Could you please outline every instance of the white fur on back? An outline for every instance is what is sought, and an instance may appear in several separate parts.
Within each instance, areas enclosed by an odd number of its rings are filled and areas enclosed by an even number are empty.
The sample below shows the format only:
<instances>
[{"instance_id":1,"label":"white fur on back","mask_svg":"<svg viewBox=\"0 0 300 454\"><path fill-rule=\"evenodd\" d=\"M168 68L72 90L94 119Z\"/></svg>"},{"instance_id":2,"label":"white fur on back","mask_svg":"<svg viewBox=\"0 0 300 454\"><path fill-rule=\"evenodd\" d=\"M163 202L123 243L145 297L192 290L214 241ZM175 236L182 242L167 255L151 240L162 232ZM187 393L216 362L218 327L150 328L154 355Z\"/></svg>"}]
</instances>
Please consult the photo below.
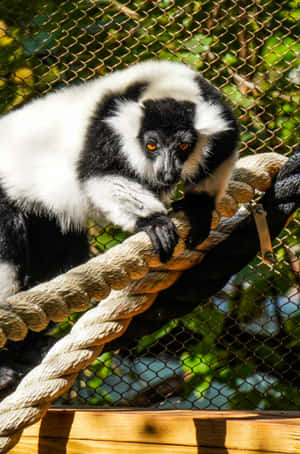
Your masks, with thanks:
<instances>
[{"instance_id":1,"label":"white fur on back","mask_svg":"<svg viewBox=\"0 0 300 454\"><path fill-rule=\"evenodd\" d=\"M94 103L89 102L89 97L78 97L74 96L76 90L71 89L48 95L46 100L42 98L16 111L9 114L0 121L0 175L1 183L11 198L28 208L32 205L42 206L59 217L63 228L67 228L72 224L76 227L82 227L86 223L88 206L83 197L78 179L76 175L76 166L85 135L88 122L93 110Z\"/></svg>"}]
</instances>

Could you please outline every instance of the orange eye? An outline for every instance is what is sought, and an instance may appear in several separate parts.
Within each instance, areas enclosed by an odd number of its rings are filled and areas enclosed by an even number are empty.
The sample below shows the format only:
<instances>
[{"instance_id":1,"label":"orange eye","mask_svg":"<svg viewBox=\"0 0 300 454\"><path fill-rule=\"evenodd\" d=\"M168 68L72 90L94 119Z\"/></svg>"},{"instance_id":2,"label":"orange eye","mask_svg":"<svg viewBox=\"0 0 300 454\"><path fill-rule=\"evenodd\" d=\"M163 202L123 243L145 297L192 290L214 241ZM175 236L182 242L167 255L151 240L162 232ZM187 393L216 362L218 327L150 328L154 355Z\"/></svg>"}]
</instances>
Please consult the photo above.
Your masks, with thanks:
<instances>
[{"instance_id":1,"label":"orange eye","mask_svg":"<svg viewBox=\"0 0 300 454\"><path fill-rule=\"evenodd\" d=\"M155 151L157 148L157 146L156 145L152 143L148 143L147 145L147 149L151 151Z\"/></svg>"},{"instance_id":2,"label":"orange eye","mask_svg":"<svg viewBox=\"0 0 300 454\"><path fill-rule=\"evenodd\" d=\"M180 146L180 150L182 151L186 151L189 147L189 144L187 143L182 143Z\"/></svg>"}]
</instances>

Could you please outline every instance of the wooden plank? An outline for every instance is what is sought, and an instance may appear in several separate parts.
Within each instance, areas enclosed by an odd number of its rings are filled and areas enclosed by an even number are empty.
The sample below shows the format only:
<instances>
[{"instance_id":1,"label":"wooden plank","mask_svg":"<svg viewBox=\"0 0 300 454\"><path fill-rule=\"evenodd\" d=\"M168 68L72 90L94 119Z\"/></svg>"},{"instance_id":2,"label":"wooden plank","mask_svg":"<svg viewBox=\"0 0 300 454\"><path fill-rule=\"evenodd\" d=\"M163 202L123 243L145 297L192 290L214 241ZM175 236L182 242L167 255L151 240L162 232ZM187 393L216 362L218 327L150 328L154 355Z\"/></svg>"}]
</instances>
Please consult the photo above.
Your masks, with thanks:
<instances>
[{"instance_id":1,"label":"wooden plank","mask_svg":"<svg viewBox=\"0 0 300 454\"><path fill-rule=\"evenodd\" d=\"M249 451L271 453L300 454L300 413L248 412L183 411L173 410L169 411L137 411L125 410L49 410L43 421L28 428L24 432L18 446L11 451L12 454L18 454L26 452L41 454L40 447L34 448L33 444L34 438L37 445L50 442L55 444L55 452L60 453L60 444L67 453L85 452L83 445L91 445L91 449L85 448L91 452L101 452L100 446L113 446L117 445L120 453L134 452L135 446L139 446L137 452L141 453L164 452L200 454L202 447L208 454L219 454L228 453L230 449L235 454ZM20 451L30 440L31 444L30 450L25 447ZM151 446L155 446L156 451L151 451ZM70 446L70 451L66 451L66 445ZM132 450L125 451L130 445ZM78 443L81 447L78 452ZM103 452L112 452L108 450Z\"/></svg>"},{"instance_id":2,"label":"wooden plank","mask_svg":"<svg viewBox=\"0 0 300 454\"><path fill-rule=\"evenodd\" d=\"M104 441L80 440L74 440L70 439L66 441L60 438L45 438L38 440L37 438L25 437L8 453L13 454L23 454L27 453L34 454L97 454L101 453L106 454L184 454L281 454L272 452L247 450L239 450L223 448L212 448L192 446L151 444Z\"/></svg>"}]
</instances>

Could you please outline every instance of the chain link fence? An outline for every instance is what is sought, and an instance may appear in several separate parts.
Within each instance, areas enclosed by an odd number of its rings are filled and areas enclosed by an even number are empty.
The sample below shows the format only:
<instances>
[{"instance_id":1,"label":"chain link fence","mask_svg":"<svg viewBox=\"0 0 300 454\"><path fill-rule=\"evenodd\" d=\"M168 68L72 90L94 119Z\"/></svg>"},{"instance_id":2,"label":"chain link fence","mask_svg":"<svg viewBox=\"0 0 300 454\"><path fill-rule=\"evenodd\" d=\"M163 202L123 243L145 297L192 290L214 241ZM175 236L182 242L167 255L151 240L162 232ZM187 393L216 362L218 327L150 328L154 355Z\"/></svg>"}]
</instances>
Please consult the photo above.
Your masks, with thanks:
<instances>
[{"instance_id":1,"label":"chain link fence","mask_svg":"<svg viewBox=\"0 0 300 454\"><path fill-rule=\"evenodd\" d=\"M52 0L42 1L2 0L0 6L0 110L3 114L34 97L76 82L81 82L147 59L171 59L189 64L218 87L233 106L241 123L241 155L274 151L290 155L298 142L297 125L299 119L300 52L299 33L300 0L250 0L158 1ZM136 340L114 352L106 352L88 368L80 373L77 381L70 391L56 402L61 405L131 406L135 407L241 409L274 409L299 410L300 406L299 251L300 213L275 242L276 265L265 265L257 258L233 278L223 290L187 316L171 321L157 332ZM91 254L101 253L124 239L126 234L111 226L103 228L91 223L89 227ZM59 336L68 330L78 315L73 314L52 333Z\"/></svg>"}]
</instances>

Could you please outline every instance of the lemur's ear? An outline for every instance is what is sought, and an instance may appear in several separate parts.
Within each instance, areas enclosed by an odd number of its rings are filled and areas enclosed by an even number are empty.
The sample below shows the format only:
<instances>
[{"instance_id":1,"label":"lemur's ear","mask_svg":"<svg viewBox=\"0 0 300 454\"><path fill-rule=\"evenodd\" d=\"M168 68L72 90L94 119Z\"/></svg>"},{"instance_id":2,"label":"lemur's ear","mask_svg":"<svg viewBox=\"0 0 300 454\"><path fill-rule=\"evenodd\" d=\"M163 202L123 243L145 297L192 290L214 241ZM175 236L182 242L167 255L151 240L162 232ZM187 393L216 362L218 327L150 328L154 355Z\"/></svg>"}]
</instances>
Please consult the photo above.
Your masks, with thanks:
<instances>
[{"instance_id":1,"label":"lemur's ear","mask_svg":"<svg viewBox=\"0 0 300 454\"><path fill-rule=\"evenodd\" d=\"M221 110L219 106L211 103L205 102L200 102L196 105L195 122L195 128L203 135L211 135L230 129L227 122L223 119Z\"/></svg>"}]
</instances>

